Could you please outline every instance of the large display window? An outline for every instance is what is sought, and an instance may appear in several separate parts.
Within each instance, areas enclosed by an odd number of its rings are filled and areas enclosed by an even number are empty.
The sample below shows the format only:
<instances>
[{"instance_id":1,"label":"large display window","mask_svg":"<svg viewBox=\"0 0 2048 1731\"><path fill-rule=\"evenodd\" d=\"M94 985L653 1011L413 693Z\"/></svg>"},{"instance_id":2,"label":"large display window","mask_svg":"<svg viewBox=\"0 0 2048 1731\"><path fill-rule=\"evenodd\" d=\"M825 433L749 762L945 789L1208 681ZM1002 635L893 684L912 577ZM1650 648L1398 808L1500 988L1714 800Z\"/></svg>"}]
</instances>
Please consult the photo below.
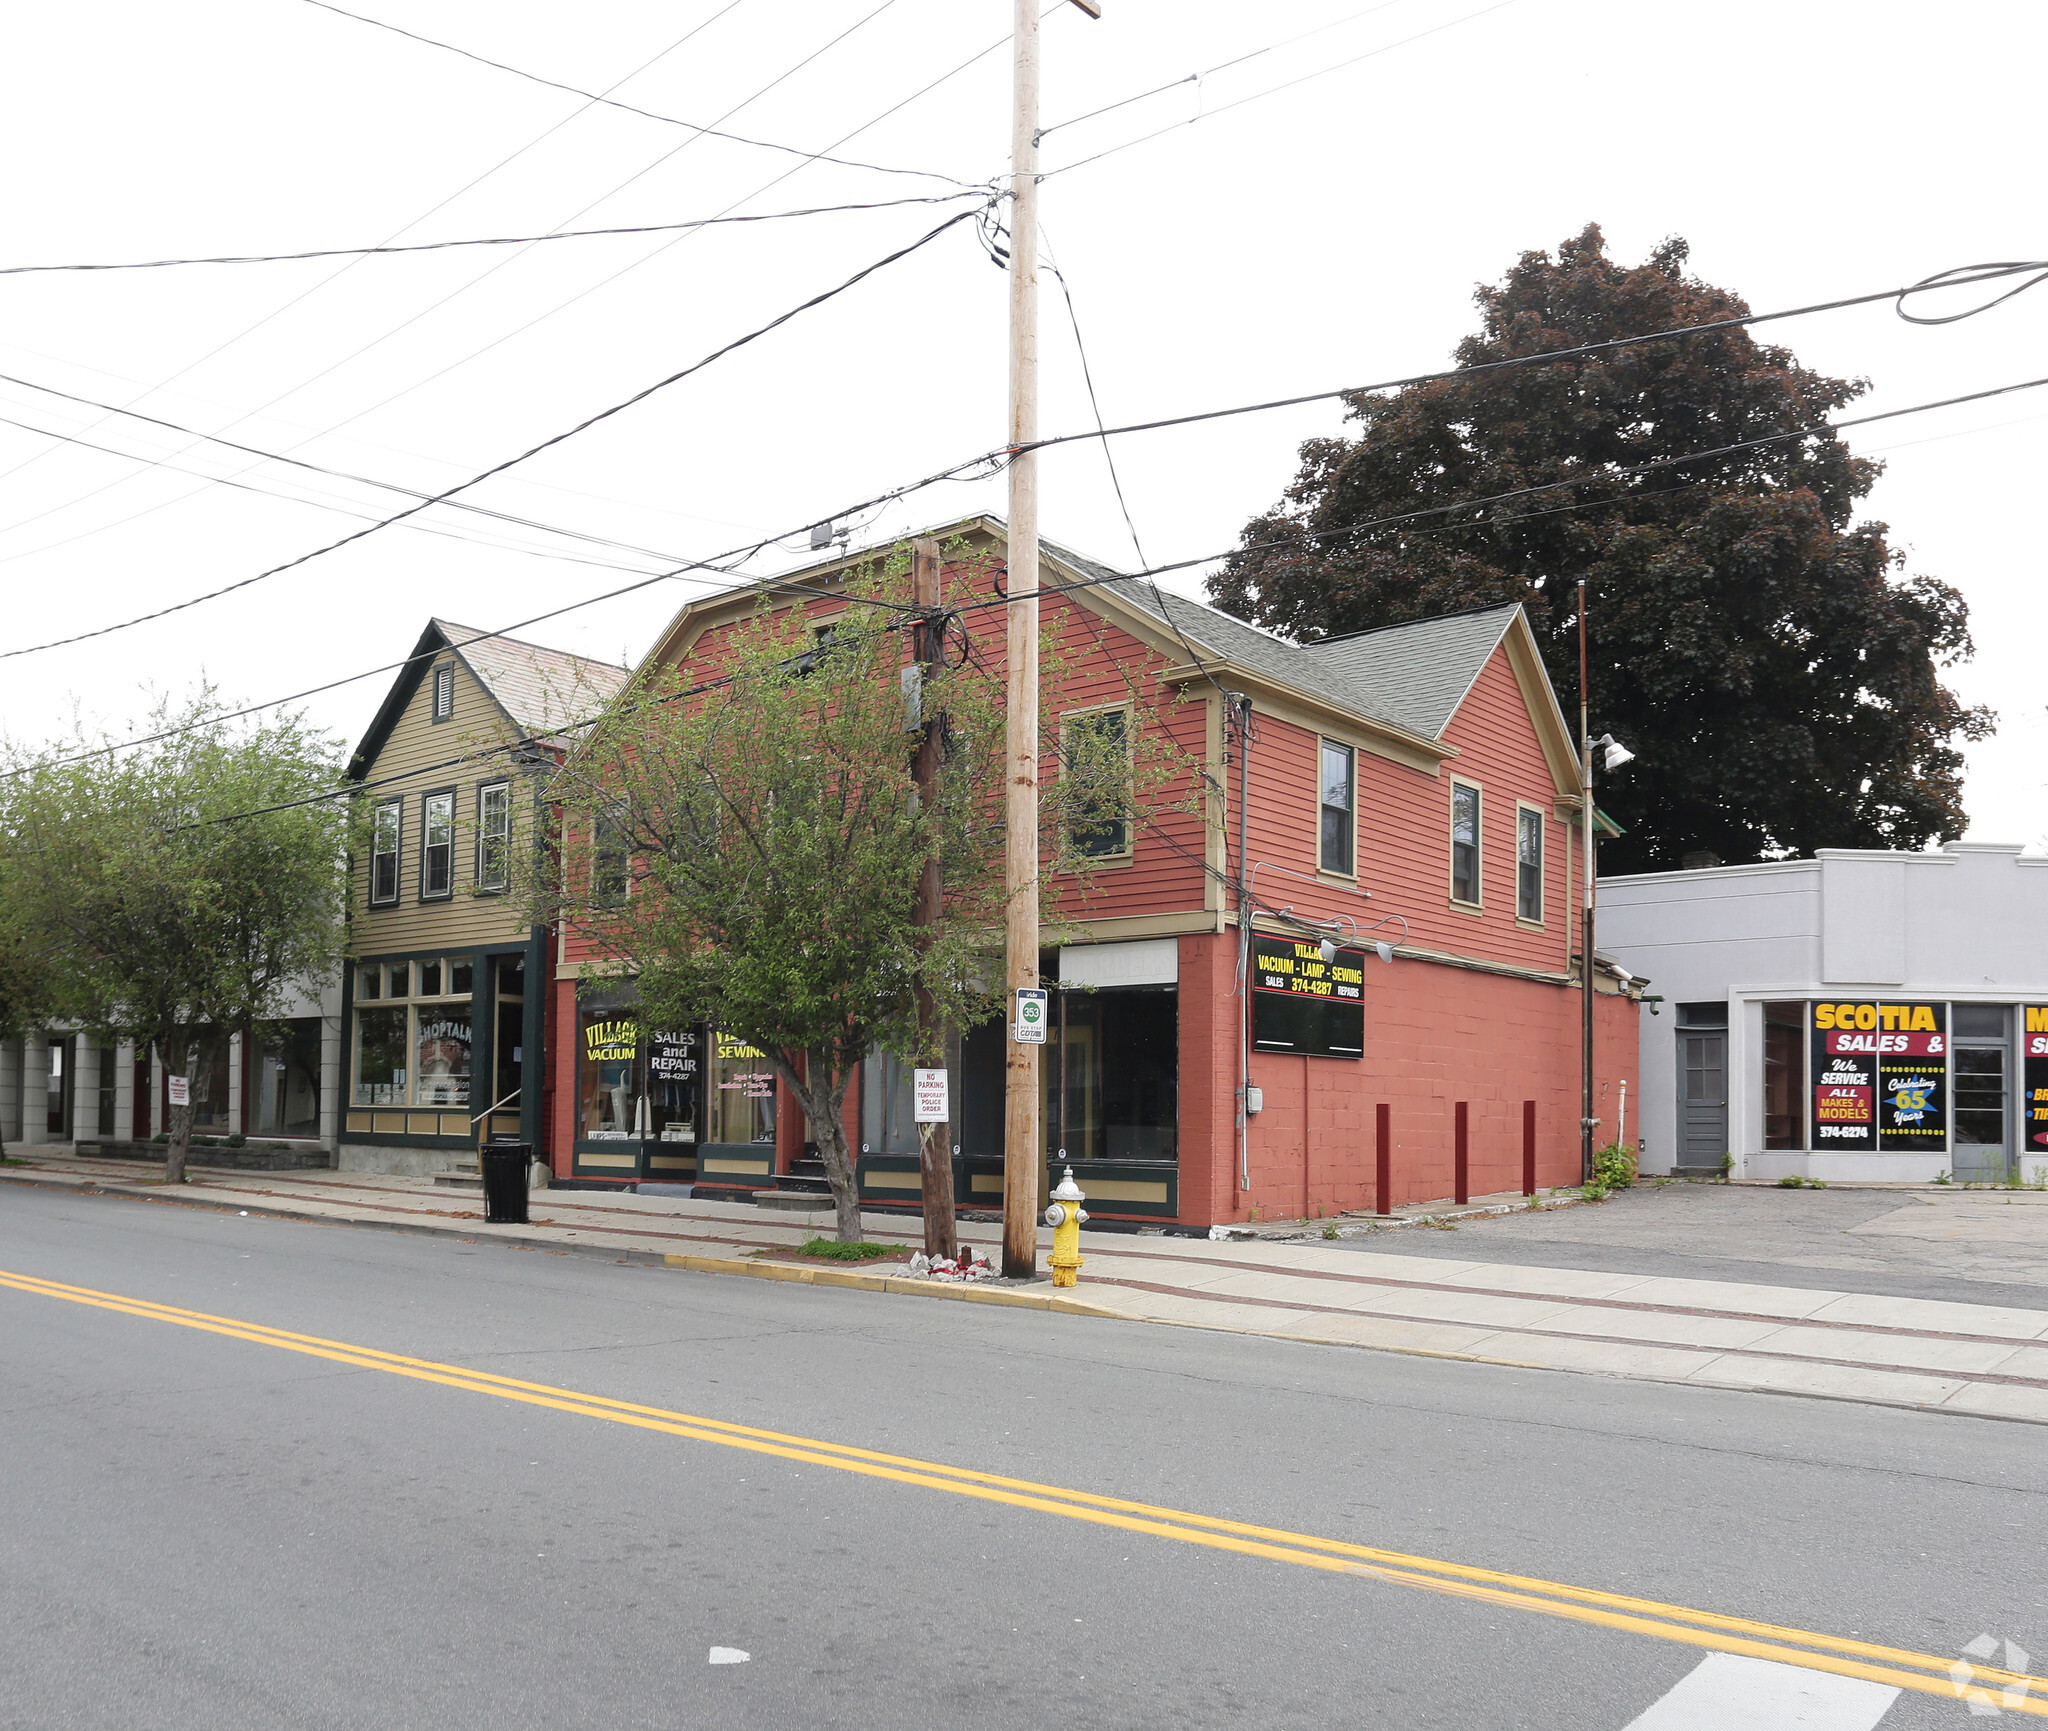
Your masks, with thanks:
<instances>
[{"instance_id":1,"label":"large display window","mask_svg":"<svg viewBox=\"0 0 2048 1731\"><path fill-rule=\"evenodd\" d=\"M695 1024L676 1029L642 1029L630 1000L610 995L592 995L579 1002L577 1139L592 1143L643 1141L690 1145L715 1137L705 1136L704 1031Z\"/></svg>"},{"instance_id":2,"label":"large display window","mask_svg":"<svg viewBox=\"0 0 2048 1731\"><path fill-rule=\"evenodd\" d=\"M1048 1156L1063 1160L1123 1160L1172 1161L1177 1159L1178 1099L1178 992L1173 986L1060 990L1056 995L1053 1061L1042 1066Z\"/></svg>"},{"instance_id":3,"label":"large display window","mask_svg":"<svg viewBox=\"0 0 2048 1731\"><path fill-rule=\"evenodd\" d=\"M708 1105L709 1131L706 1141L729 1144L758 1143L774 1144L776 1133L776 1075L761 1050L734 1036L719 1032L714 1039Z\"/></svg>"},{"instance_id":4,"label":"large display window","mask_svg":"<svg viewBox=\"0 0 2048 1731\"><path fill-rule=\"evenodd\" d=\"M472 1006L474 980L472 959L464 956L403 963L369 964L359 968L352 1035L352 1105L360 1106L460 1107L470 1103L474 1041Z\"/></svg>"},{"instance_id":5,"label":"large display window","mask_svg":"<svg viewBox=\"0 0 2048 1731\"><path fill-rule=\"evenodd\" d=\"M280 1038L262 1048L254 1061L249 1083L250 1131L261 1136L316 1137L320 1134L320 1081L322 1022L318 1017L292 1020L283 1025Z\"/></svg>"}]
</instances>

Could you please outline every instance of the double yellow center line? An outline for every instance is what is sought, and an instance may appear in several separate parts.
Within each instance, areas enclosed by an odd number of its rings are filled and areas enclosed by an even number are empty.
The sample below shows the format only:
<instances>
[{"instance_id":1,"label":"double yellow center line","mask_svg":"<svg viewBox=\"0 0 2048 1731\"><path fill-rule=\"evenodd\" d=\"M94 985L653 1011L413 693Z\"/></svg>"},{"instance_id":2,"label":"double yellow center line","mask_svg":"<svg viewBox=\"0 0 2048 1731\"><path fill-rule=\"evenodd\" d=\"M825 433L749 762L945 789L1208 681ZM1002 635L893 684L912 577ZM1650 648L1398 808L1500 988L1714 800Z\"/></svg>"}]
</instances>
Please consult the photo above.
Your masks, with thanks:
<instances>
[{"instance_id":1,"label":"double yellow center line","mask_svg":"<svg viewBox=\"0 0 2048 1731\"><path fill-rule=\"evenodd\" d=\"M371 1370L674 1436L1277 1562L1372 1579L1717 1651L1754 1657L1951 1698L1960 1693L1952 1659L1200 1514L812 1439L541 1384L1 1270L0 1287L193 1329ZM2031 1685L2044 1680L1977 1665L1966 1676L1970 1688L2000 1690L2006 1710L2048 1718L2048 1703L2031 1698Z\"/></svg>"}]
</instances>

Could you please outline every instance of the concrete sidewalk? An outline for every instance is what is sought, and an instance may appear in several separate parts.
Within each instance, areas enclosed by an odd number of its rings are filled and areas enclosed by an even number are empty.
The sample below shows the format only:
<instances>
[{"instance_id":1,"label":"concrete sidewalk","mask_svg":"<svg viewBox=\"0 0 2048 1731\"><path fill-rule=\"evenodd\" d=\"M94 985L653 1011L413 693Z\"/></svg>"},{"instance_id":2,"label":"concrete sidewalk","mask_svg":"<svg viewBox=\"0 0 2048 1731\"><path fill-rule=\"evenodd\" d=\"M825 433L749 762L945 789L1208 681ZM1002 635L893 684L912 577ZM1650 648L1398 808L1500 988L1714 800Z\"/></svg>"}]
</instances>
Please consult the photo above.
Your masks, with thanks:
<instances>
[{"instance_id":1,"label":"concrete sidewalk","mask_svg":"<svg viewBox=\"0 0 2048 1731\"><path fill-rule=\"evenodd\" d=\"M195 1172L191 1184L172 1190L127 1162L83 1160L38 1149L0 1172L1 1181L335 1223L434 1232L549 1251L993 1302L1447 1358L1859 1401L2048 1424L2048 1309L1872 1295L1843 1290L1476 1261L1422 1254L1406 1232L1402 1255L1337 1245L1087 1233L1081 1287L1056 1298L1050 1285L967 1287L910 1280L902 1263L838 1270L758 1260L830 1229L830 1212L792 1215L738 1204L656 1196L553 1190L533 1193L530 1226L486 1226L477 1193L446 1190L425 1179L352 1174ZM909 1253L921 1243L920 1223L906 1215L864 1214L864 1236ZM1001 1233L993 1224L962 1222L962 1241L993 1254Z\"/></svg>"}]
</instances>

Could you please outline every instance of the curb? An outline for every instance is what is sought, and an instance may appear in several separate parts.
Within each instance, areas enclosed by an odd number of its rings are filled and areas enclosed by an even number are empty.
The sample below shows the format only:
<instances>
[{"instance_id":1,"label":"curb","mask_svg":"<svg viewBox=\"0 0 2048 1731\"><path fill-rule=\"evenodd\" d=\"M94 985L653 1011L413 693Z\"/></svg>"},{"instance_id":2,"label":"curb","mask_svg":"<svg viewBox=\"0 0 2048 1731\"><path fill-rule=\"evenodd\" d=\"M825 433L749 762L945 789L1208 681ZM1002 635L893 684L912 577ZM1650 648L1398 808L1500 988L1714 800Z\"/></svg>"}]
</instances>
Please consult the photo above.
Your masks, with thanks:
<instances>
[{"instance_id":1,"label":"curb","mask_svg":"<svg viewBox=\"0 0 2048 1731\"><path fill-rule=\"evenodd\" d=\"M966 1285L806 1265L558 1242L491 1229L481 1220L473 1226L445 1226L319 1214L268 1205L247 1206L181 1193L160 1194L97 1180L79 1181L0 1171L0 1183L74 1195L91 1195L183 1206L211 1212L445 1238L600 1259L611 1262L710 1274L749 1276L802 1284L839 1287L1121 1320L1120 1313L1048 1293Z\"/></svg>"},{"instance_id":2,"label":"curb","mask_svg":"<svg viewBox=\"0 0 2048 1731\"><path fill-rule=\"evenodd\" d=\"M1139 1324L1186 1328L1256 1339L1284 1340L1297 1344L1493 1366L1562 1376L1587 1375L1709 1392L1750 1393L1891 1409L1933 1416L2038 1425L2048 1421L2009 1414L1970 1411L1937 1405L1768 1385L1706 1384L1673 1377L1555 1365L1451 1350L1361 1343L1296 1332L1251 1330L1234 1324L1187 1319L1135 1316L1043 1292L973 1286L797 1264L569 1244L458 1227L316 1215L294 1210L260 1206L247 1208L188 1196L158 1196L126 1187L0 1172L0 1182L43 1190L165 1203L213 1212L453 1239L604 1260L614 1263L986 1304Z\"/></svg>"}]
</instances>

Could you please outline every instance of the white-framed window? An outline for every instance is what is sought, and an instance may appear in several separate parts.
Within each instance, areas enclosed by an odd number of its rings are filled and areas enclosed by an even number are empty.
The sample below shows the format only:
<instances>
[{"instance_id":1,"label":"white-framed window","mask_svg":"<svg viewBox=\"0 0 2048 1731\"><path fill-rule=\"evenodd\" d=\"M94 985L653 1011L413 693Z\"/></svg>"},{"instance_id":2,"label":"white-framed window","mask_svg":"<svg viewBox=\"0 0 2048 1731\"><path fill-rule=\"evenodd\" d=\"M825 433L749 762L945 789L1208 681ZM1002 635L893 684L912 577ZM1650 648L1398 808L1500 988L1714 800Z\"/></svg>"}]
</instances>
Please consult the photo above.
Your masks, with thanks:
<instances>
[{"instance_id":1,"label":"white-framed window","mask_svg":"<svg viewBox=\"0 0 2048 1731\"><path fill-rule=\"evenodd\" d=\"M1133 730L1130 706L1121 705L1062 716L1062 776L1083 783L1075 791L1068 810L1069 841L1077 854L1090 859L1129 858L1135 849L1132 804Z\"/></svg>"},{"instance_id":2,"label":"white-framed window","mask_svg":"<svg viewBox=\"0 0 2048 1731\"><path fill-rule=\"evenodd\" d=\"M1545 821L1541 810L1526 804L1517 806L1516 889L1516 910L1518 919L1533 923L1543 922L1545 901L1544 869Z\"/></svg>"},{"instance_id":3,"label":"white-framed window","mask_svg":"<svg viewBox=\"0 0 2048 1731\"><path fill-rule=\"evenodd\" d=\"M434 668L432 679L432 721L439 722L452 718L454 691L454 669L451 663Z\"/></svg>"},{"instance_id":4,"label":"white-framed window","mask_svg":"<svg viewBox=\"0 0 2048 1731\"><path fill-rule=\"evenodd\" d=\"M1319 744L1319 839L1318 866L1325 871L1347 876L1354 874L1356 824L1355 755L1350 747L1324 739Z\"/></svg>"},{"instance_id":5,"label":"white-framed window","mask_svg":"<svg viewBox=\"0 0 2048 1731\"><path fill-rule=\"evenodd\" d=\"M448 790L422 795L422 829L419 895L422 900L446 898L453 893L454 791Z\"/></svg>"},{"instance_id":6,"label":"white-framed window","mask_svg":"<svg viewBox=\"0 0 2048 1731\"><path fill-rule=\"evenodd\" d=\"M505 781L480 785L477 794L477 853L475 883L479 890L495 891L505 889L509 881L511 818L510 784Z\"/></svg>"},{"instance_id":7,"label":"white-framed window","mask_svg":"<svg viewBox=\"0 0 2048 1731\"><path fill-rule=\"evenodd\" d=\"M397 902L399 891L399 867L402 829L402 801L379 802L374 811L369 869L369 901L372 906Z\"/></svg>"},{"instance_id":8,"label":"white-framed window","mask_svg":"<svg viewBox=\"0 0 2048 1731\"><path fill-rule=\"evenodd\" d=\"M1482 903L1482 790L1477 784L1453 779L1450 790L1450 898L1455 903L1478 908Z\"/></svg>"}]
</instances>

